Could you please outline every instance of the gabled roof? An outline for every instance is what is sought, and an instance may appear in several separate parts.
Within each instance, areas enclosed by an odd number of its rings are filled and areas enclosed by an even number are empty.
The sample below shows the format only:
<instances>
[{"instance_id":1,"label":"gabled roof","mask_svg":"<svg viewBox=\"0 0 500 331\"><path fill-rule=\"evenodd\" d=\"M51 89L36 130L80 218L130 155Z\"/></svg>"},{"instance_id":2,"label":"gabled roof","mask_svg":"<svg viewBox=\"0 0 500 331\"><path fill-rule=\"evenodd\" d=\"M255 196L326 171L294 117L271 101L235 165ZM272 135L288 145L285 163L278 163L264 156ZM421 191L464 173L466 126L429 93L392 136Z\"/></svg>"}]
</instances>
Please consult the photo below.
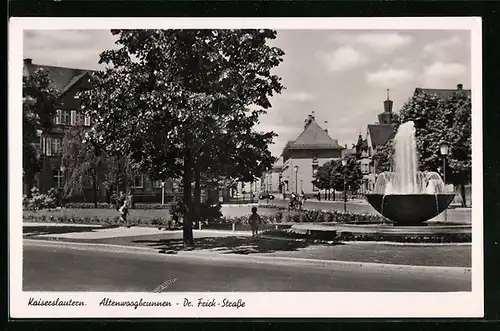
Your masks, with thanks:
<instances>
[{"instance_id":1,"label":"gabled roof","mask_svg":"<svg viewBox=\"0 0 500 331\"><path fill-rule=\"evenodd\" d=\"M24 65L23 74L27 75L31 75L38 69L42 69L46 71L53 82L53 87L59 92L60 96L68 90L84 77L86 73L92 72L91 70L79 69L55 66L41 65L30 63L25 63Z\"/></svg>"},{"instance_id":2,"label":"gabled roof","mask_svg":"<svg viewBox=\"0 0 500 331\"><path fill-rule=\"evenodd\" d=\"M471 90L469 89L457 90L459 89L440 89L420 88L416 88L414 94L418 94L422 93L429 94L433 94L437 96L442 99L446 99L450 97L454 94L458 92L460 92L464 93L469 96L471 95Z\"/></svg>"},{"instance_id":3,"label":"gabled roof","mask_svg":"<svg viewBox=\"0 0 500 331\"><path fill-rule=\"evenodd\" d=\"M286 146L285 149L295 150L300 149L335 149L340 150L345 148L339 145L337 140L330 137L327 132L320 127L313 119L305 128L303 132L299 136L296 140Z\"/></svg>"},{"instance_id":4,"label":"gabled roof","mask_svg":"<svg viewBox=\"0 0 500 331\"><path fill-rule=\"evenodd\" d=\"M392 124L372 124L368 125L368 131L371 138L372 146L374 148L385 144L392 136L394 132Z\"/></svg>"}]
</instances>

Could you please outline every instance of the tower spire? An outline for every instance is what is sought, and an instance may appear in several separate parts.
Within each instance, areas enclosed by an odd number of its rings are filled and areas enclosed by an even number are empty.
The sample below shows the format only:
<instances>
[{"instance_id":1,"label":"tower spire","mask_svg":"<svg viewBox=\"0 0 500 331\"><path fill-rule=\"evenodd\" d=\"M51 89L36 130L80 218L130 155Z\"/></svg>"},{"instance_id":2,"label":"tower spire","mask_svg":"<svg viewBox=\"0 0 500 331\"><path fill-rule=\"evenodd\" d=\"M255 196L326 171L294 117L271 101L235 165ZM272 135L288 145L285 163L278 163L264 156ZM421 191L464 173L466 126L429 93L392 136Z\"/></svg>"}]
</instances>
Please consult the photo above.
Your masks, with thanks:
<instances>
[{"instance_id":1,"label":"tower spire","mask_svg":"<svg viewBox=\"0 0 500 331\"><path fill-rule=\"evenodd\" d=\"M387 100L390 100L389 95L389 89L387 89Z\"/></svg>"}]
</instances>

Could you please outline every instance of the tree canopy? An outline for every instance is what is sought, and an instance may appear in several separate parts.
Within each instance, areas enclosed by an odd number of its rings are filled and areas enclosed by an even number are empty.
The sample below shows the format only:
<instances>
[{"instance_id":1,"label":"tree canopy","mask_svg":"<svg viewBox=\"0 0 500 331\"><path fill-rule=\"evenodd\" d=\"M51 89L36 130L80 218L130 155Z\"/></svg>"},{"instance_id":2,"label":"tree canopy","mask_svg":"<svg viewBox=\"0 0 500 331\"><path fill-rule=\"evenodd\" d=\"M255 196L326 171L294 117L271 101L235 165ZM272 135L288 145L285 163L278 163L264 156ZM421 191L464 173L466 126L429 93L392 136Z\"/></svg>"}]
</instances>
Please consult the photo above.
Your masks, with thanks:
<instances>
[{"instance_id":1,"label":"tree canopy","mask_svg":"<svg viewBox=\"0 0 500 331\"><path fill-rule=\"evenodd\" d=\"M51 128L52 123L52 119L55 113L56 106L58 99L58 91L53 88L52 82L48 74L43 69L38 69L31 75L23 77L23 172L25 177L25 181L28 185L28 192L30 192L32 187L35 174L41 170L40 160L40 156L34 144L38 143L41 133L46 131Z\"/></svg>"},{"instance_id":2,"label":"tree canopy","mask_svg":"<svg viewBox=\"0 0 500 331\"><path fill-rule=\"evenodd\" d=\"M191 185L194 175L202 171L215 175L247 179L260 176L263 171L269 169L274 161L267 148L273 137L274 132L258 133L253 131L254 125L258 123L259 116L272 106L269 98L282 90L281 78L271 73L272 69L280 64L284 52L280 49L269 45L268 41L276 37L276 31L264 29L254 30L111 30L112 34L117 36L118 49L107 50L101 54L100 63L107 64L107 69L92 76L91 81L93 88L81 94L82 106L93 120L93 126L86 137L101 146L111 155L126 155L153 178L184 178L184 202L187 206L185 216L184 241L187 246L193 240L190 225Z\"/></svg>"}]
</instances>

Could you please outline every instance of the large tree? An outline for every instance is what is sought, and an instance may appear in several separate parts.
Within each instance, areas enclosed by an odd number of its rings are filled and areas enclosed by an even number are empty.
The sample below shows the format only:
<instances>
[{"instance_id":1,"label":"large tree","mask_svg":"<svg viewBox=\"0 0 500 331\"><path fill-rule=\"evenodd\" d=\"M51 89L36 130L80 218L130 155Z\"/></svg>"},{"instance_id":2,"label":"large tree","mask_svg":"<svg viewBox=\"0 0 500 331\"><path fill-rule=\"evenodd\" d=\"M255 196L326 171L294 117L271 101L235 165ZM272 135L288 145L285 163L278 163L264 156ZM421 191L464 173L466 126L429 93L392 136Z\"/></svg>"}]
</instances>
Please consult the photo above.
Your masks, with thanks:
<instances>
[{"instance_id":1,"label":"large tree","mask_svg":"<svg viewBox=\"0 0 500 331\"><path fill-rule=\"evenodd\" d=\"M53 88L52 82L48 74L43 69L38 69L33 74L23 77L23 174L28 193L29 195L34 183L35 176L41 169L39 150L36 149L35 144L39 143L41 134L47 131L51 128L53 116L54 116L58 99L58 94L57 90Z\"/></svg>"},{"instance_id":2,"label":"large tree","mask_svg":"<svg viewBox=\"0 0 500 331\"><path fill-rule=\"evenodd\" d=\"M466 206L465 185L470 183L471 175L471 98L463 92L457 92L448 98L443 99L434 94L420 93L415 95L404 104L399 114L400 119L395 124L394 128L396 132L400 124L409 121L414 121L416 129L416 140L419 157L419 171L436 171L442 167L443 162L442 157L439 153L439 147L442 142L447 142L450 146L450 154L448 158L446 173L446 181L460 187L463 205ZM378 149L374 158L378 171L388 171L392 169L393 139L390 139L385 145Z\"/></svg>"},{"instance_id":3,"label":"large tree","mask_svg":"<svg viewBox=\"0 0 500 331\"><path fill-rule=\"evenodd\" d=\"M282 87L279 76L271 74L271 70L282 62L283 51L268 44L268 40L276 38L276 31L262 29L258 30L111 30L112 34L118 37L117 44L119 48L102 52L100 62L108 65L108 69L91 76L92 89L82 93L82 106L94 121L89 136L112 154L127 155L154 179L182 177L184 206L183 235L185 246L193 246L192 225L192 183L206 169L230 177L259 177L262 169L270 167L267 146L271 133L254 133L252 128L271 105L269 99L274 93L280 93Z\"/></svg>"}]
</instances>

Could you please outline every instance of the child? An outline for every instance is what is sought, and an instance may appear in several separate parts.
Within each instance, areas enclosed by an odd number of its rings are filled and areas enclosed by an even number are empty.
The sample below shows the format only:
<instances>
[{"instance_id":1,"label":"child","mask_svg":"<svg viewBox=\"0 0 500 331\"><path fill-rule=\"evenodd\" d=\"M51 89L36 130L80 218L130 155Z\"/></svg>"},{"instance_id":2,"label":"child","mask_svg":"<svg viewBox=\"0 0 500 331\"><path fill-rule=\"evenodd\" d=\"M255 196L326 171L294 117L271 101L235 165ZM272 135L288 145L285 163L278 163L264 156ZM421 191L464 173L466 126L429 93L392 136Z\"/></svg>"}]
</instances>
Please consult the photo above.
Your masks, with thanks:
<instances>
[{"instance_id":1,"label":"child","mask_svg":"<svg viewBox=\"0 0 500 331\"><path fill-rule=\"evenodd\" d=\"M251 211L252 213L252 214L249 219L250 224L252 229L252 236L254 236L254 237L258 235L258 227L261 222L261 218L257 213L257 207L252 207Z\"/></svg>"},{"instance_id":2,"label":"child","mask_svg":"<svg viewBox=\"0 0 500 331\"><path fill-rule=\"evenodd\" d=\"M130 226L127 222L128 210L127 204L127 200L123 198L122 205L119 209L120 215L120 219L123 224L129 228L130 228Z\"/></svg>"}]
</instances>

